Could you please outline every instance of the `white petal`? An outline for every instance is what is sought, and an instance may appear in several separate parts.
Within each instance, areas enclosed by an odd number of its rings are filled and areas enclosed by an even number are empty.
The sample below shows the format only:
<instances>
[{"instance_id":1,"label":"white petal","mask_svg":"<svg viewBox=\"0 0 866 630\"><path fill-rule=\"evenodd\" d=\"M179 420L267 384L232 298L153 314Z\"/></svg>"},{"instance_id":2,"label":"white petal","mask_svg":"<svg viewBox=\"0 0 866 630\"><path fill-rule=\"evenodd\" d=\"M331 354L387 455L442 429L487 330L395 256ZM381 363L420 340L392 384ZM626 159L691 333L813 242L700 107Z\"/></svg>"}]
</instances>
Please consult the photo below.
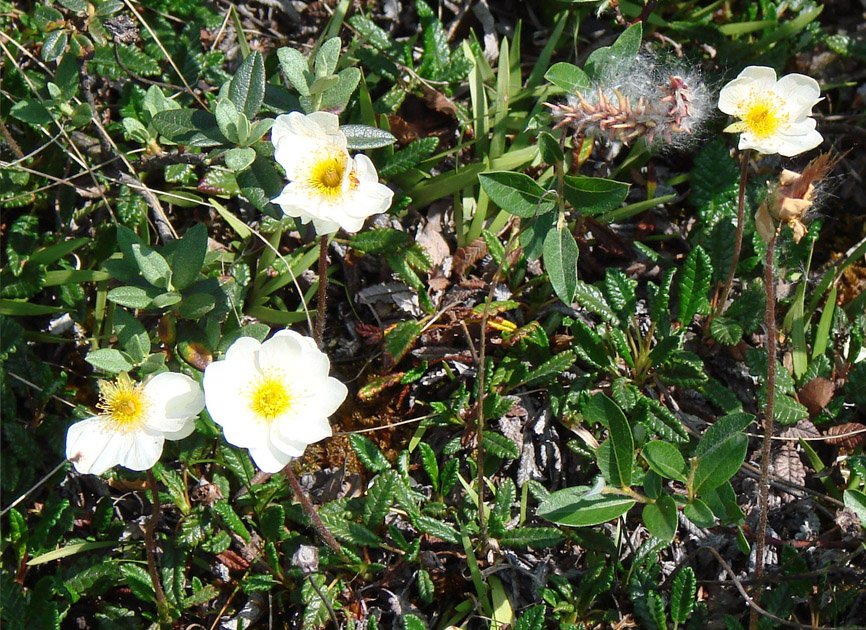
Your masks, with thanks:
<instances>
[{"instance_id":1,"label":"white petal","mask_svg":"<svg viewBox=\"0 0 866 630\"><path fill-rule=\"evenodd\" d=\"M259 355L259 365L264 370L271 368L277 368L283 370L290 369L298 363L302 353L302 347L298 340L293 337L292 336L275 336L263 343Z\"/></svg>"},{"instance_id":2,"label":"white petal","mask_svg":"<svg viewBox=\"0 0 866 630\"><path fill-rule=\"evenodd\" d=\"M816 80L808 76L800 74L789 74L781 78L775 86L774 91L785 103L790 116L795 120L811 113L813 106L821 100L820 93L820 86Z\"/></svg>"},{"instance_id":3,"label":"white petal","mask_svg":"<svg viewBox=\"0 0 866 630\"><path fill-rule=\"evenodd\" d=\"M117 441L111 442L115 434L107 429L108 423L97 415L69 426L66 438L66 457L72 461L74 466L79 473L100 475L118 463L119 458Z\"/></svg>"},{"instance_id":4,"label":"white petal","mask_svg":"<svg viewBox=\"0 0 866 630\"><path fill-rule=\"evenodd\" d=\"M309 351L310 350L318 352L318 347L314 339L308 336L303 335L291 329L283 329L274 333L273 337L277 337L286 336L294 338L305 351Z\"/></svg>"},{"instance_id":5,"label":"white petal","mask_svg":"<svg viewBox=\"0 0 866 630\"><path fill-rule=\"evenodd\" d=\"M338 232L341 227L340 224L332 220L322 219L313 217L312 219L317 236L328 235ZM361 221L359 225L353 229L350 227L345 227L346 231L353 232L360 230L363 225L363 221ZM303 222L307 223L311 220L308 219Z\"/></svg>"},{"instance_id":6,"label":"white petal","mask_svg":"<svg viewBox=\"0 0 866 630\"><path fill-rule=\"evenodd\" d=\"M306 395L301 399L306 409L306 414L313 417L328 417L335 413L345 400L348 393L346 386L336 378L328 377L317 382L314 389L307 390Z\"/></svg>"},{"instance_id":7,"label":"white petal","mask_svg":"<svg viewBox=\"0 0 866 630\"><path fill-rule=\"evenodd\" d=\"M739 78L732 81L723 87L719 95L719 99L718 108L723 112L730 115L738 115L741 111L743 103L747 102L752 92L753 81L747 78L741 79Z\"/></svg>"},{"instance_id":8,"label":"white petal","mask_svg":"<svg viewBox=\"0 0 866 630\"><path fill-rule=\"evenodd\" d=\"M158 461L162 453L164 442L163 435L155 436L149 435L143 432L131 432L120 436L123 444L120 454L119 464L131 470L140 471L149 469Z\"/></svg>"},{"instance_id":9,"label":"white petal","mask_svg":"<svg viewBox=\"0 0 866 630\"><path fill-rule=\"evenodd\" d=\"M166 431L163 437L167 440L180 440L189 436L195 429L195 422L194 418L187 418L180 426L177 430L171 431Z\"/></svg>"},{"instance_id":10,"label":"white petal","mask_svg":"<svg viewBox=\"0 0 866 630\"><path fill-rule=\"evenodd\" d=\"M768 155L778 153L779 151L779 143L776 136L772 136L768 138L758 138L747 132L740 133L738 148L739 150L754 149L760 153Z\"/></svg>"},{"instance_id":11,"label":"white petal","mask_svg":"<svg viewBox=\"0 0 866 630\"><path fill-rule=\"evenodd\" d=\"M289 179L296 179L309 169L310 156L322 150L347 153L347 141L345 136L339 129L338 117L327 112L317 112L306 116L297 111L278 117L272 129L271 138L275 148L274 159L284 168Z\"/></svg>"},{"instance_id":12,"label":"white petal","mask_svg":"<svg viewBox=\"0 0 866 630\"><path fill-rule=\"evenodd\" d=\"M246 371L251 370L256 370L258 365L257 361L258 353L261 347L261 343L256 339L252 337L245 336L239 338L230 346L225 355L224 359L233 363L237 369Z\"/></svg>"},{"instance_id":13,"label":"white petal","mask_svg":"<svg viewBox=\"0 0 866 630\"><path fill-rule=\"evenodd\" d=\"M191 378L183 374L171 372L165 372L155 376L144 385L144 392L150 400L151 404L150 416L147 423L148 428L174 432L184 425L187 419L192 418L200 414L204 407L204 397L200 386Z\"/></svg>"},{"instance_id":14,"label":"white petal","mask_svg":"<svg viewBox=\"0 0 866 630\"><path fill-rule=\"evenodd\" d=\"M250 454L254 462L258 468L265 472L272 473L276 473L286 466L293 457L278 450L269 444L269 442L265 442L263 445L255 448L250 448Z\"/></svg>"},{"instance_id":15,"label":"white petal","mask_svg":"<svg viewBox=\"0 0 866 630\"><path fill-rule=\"evenodd\" d=\"M253 420L252 416L244 390L252 385L258 376L258 370L241 368L228 359L212 363L206 368L204 378L205 403L212 420L223 427L233 426L237 424L244 424Z\"/></svg>"},{"instance_id":16,"label":"white petal","mask_svg":"<svg viewBox=\"0 0 866 630\"><path fill-rule=\"evenodd\" d=\"M746 78L751 79L754 83L754 87L763 91L768 91L772 89L776 82L776 73L774 69L766 66L748 66L738 75L737 79Z\"/></svg>"},{"instance_id":17,"label":"white petal","mask_svg":"<svg viewBox=\"0 0 866 630\"><path fill-rule=\"evenodd\" d=\"M321 417L317 418L304 415L274 424L271 433L271 437L275 444L286 444L291 448L283 448L287 453L292 454L291 446L301 452L293 456L300 456L307 445L317 442L328 437L332 436L332 428L327 418Z\"/></svg>"},{"instance_id":18,"label":"white petal","mask_svg":"<svg viewBox=\"0 0 866 630\"><path fill-rule=\"evenodd\" d=\"M779 145L778 152L783 156L788 157L792 157L815 148L823 142L823 138L821 134L813 128L809 130L807 125L803 125L803 132L791 133L787 132L779 137ZM814 119L807 119L803 122L811 121L814 124Z\"/></svg>"}]
</instances>

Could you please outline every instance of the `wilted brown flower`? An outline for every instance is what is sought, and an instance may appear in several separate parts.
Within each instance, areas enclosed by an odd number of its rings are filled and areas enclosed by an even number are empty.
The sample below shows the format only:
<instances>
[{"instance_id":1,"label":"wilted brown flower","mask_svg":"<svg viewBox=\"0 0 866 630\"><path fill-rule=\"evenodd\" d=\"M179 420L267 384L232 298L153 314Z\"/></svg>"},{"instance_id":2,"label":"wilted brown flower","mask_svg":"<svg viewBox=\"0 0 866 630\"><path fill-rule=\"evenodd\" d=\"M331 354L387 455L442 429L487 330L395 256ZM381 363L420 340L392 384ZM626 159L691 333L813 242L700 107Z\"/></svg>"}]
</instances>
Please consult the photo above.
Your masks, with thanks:
<instances>
[{"instance_id":1,"label":"wilted brown flower","mask_svg":"<svg viewBox=\"0 0 866 630\"><path fill-rule=\"evenodd\" d=\"M838 161L839 158L828 153L822 153L808 164L800 174L785 168L780 176L778 184L758 209L755 218L757 231L767 243L775 234L778 226L785 224L792 228L794 241L798 244L807 231L802 219L812 206L815 200L815 187Z\"/></svg>"}]
</instances>

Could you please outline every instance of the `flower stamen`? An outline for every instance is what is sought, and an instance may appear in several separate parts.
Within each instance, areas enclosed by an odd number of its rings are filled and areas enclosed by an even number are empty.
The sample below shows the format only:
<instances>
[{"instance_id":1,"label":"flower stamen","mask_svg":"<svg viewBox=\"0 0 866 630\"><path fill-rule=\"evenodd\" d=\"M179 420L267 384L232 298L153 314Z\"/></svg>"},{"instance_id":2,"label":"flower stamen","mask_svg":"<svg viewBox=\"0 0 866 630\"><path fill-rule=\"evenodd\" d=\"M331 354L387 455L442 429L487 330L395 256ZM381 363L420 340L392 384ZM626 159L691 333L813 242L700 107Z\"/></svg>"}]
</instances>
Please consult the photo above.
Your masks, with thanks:
<instances>
[{"instance_id":1,"label":"flower stamen","mask_svg":"<svg viewBox=\"0 0 866 630\"><path fill-rule=\"evenodd\" d=\"M277 371L265 374L257 381L250 384L250 390L248 407L255 417L261 421L270 422L288 411L292 405L295 397L285 381L281 372Z\"/></svg>"},{"instance_id":2,"label":"flower stamen","mask_svg":"<svg viewBox=\"0 0 866 630\"><path fill-rule=\"evenodd\" d=\"M751 99L743 106L740 117L748 130L758 138L767 138L775 134L787 123L788 117L784 112L784 108L780 98L771 92L762 94L753 94Z\"/></svg>"},{"instance_id":3,"label":"flower stamen","mask_svg":"<svg viewBox=\"0 0 866 630\"><path fill-rule=\"evenodd\" d=\"M102 416L119 426L128 429L135 429L146 421L150 413L151 401L145 393L142 385L134 383L127 374L121 374L115 382L103 381L100 385L100 399L97 406L101 411Z\"/></svg>"}]
</instances>

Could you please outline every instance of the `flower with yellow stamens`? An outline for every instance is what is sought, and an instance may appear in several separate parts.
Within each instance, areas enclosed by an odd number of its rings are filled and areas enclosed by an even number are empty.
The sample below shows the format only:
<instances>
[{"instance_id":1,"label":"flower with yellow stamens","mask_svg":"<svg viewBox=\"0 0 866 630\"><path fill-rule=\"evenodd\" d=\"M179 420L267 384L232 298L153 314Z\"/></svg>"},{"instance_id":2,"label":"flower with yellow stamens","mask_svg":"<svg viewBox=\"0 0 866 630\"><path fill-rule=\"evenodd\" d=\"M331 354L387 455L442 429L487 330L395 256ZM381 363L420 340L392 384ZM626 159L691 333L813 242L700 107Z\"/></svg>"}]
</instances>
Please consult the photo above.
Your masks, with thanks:
<instances>
[{"instance_id":1,"label":"flower with yellow stamens","mask_svg":"<svg viewBox=\"0 0 866 630\"><path fill-rule=\"evenodd\" d=\"M205 408L202 392L198 384L187 376L179 373L164 372L155 376L143 384L136 383L124 372L114 382L100 381L99 414L74 424L67 430L66 455L78 472L98 475L118 464L132 470L140 471L151 468L161 455L165 439L178 440L190 435L194 428L194 418Z\"/></svg>"},{"instance_id":2,"label":"flower with yellow stamens","mask_svg":"<svg viewBox=\"0 0 866 630\"><path fill-rule=\"evenodd\" d=\"M813 107L821 100L819 84L813 78L800 74L788 74L777 81L775 72L771 67L749 66L721 90L718 107L723 112L740 119L727 127L725 132L740 133L739 150L754 149L763 154L780 154L787 157L792 157L818 146L824 140L816 128L816 122L811 116Z\"/></svg>"},{"instance_id":3,"label":"flower with yellow stamens","mask_svg":"<svg viewBox=\"0 0 866 630\"><path fill-rule=\"evenodd\" d=\"M252 459L261 470L272 473L279 472L292 458L301 456L307 445L319 441L332 434L328 417L333 414L346 398L347 388L338 380L329 376L330 363L327 356L319 350L313 340L290 330L282 330L263 343L249 337L242 337L232 344L223 360L212 363L206 368L203 382L207 409L214 421L222 427L226 441L235 446L249 449Z\"/></svg>"},{"instance_id":4,"label":"flower with yellow stamens","mask_svg":"<svg viewBox=\"0 0 866 630\"><path fill-rule=\"evenodd\" d=\"M304 224L312 221L318 234L331 234L342 228L350 233L360 230L368 217L386 211L390 206L394 192L379 182L376 170L369 158L361 154L351 157L348 152L346 136L340 131L337 115L326 112L315 112L305 115L297 111L277 117L272 130L272 142L275 148L274 158L283 167L290 182L284 188L280 195L272 200L288 216L300 218Z\"/></svg>"}]
</instances>

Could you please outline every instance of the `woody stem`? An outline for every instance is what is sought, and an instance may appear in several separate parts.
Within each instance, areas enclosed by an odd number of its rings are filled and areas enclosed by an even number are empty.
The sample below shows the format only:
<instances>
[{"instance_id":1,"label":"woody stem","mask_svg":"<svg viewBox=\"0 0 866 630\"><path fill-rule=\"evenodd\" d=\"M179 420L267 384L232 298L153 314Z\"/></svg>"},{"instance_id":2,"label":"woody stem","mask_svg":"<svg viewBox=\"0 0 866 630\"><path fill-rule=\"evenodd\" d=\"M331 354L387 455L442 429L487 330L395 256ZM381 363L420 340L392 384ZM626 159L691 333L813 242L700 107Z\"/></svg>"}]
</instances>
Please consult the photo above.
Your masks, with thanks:
<instances>
[{"instance_id":1,"label":"woody stem","mask_svg":"<svg viewBox=\"0 0 866 630\"><path fill-rule=\"evenodd\" d=\"M745 200L750 150L744 150L740 156L740 173L738 193L737 220L736 233L732 258L727 276L722 289L722 293L709 320L724 313L726 303L732 288L741 252L745 218Z\"/></svg>"},{"instance_id":2,"label":"woody stem","mask_svg":"<svg viewBox=\"0 0 866 630\"><path fill-rule=\"evenodd\" d=\"M337 555L342 551L342 547L325 525L309 498L304 491L293 471L291 462L283 468L283 472L289 481L295 495L304 510L310 518L314 528L320 536Z\"/></svg>"},{"instance_id":3,"label":"woody stem","mask_svg":"<svg viewBox=\"0 0 866 630\"><path fill-rule=\"evenodd\" d=\"M145 527L145 546L148 570L154 590L159 615L160 619L165 619L166 613L166 599L161 583L155 557L155 528L161 516L161 507L158 489L156 480L150 468L146 472L148 486L152 496L152 511Z\"/></svg>"}]
</instances>

